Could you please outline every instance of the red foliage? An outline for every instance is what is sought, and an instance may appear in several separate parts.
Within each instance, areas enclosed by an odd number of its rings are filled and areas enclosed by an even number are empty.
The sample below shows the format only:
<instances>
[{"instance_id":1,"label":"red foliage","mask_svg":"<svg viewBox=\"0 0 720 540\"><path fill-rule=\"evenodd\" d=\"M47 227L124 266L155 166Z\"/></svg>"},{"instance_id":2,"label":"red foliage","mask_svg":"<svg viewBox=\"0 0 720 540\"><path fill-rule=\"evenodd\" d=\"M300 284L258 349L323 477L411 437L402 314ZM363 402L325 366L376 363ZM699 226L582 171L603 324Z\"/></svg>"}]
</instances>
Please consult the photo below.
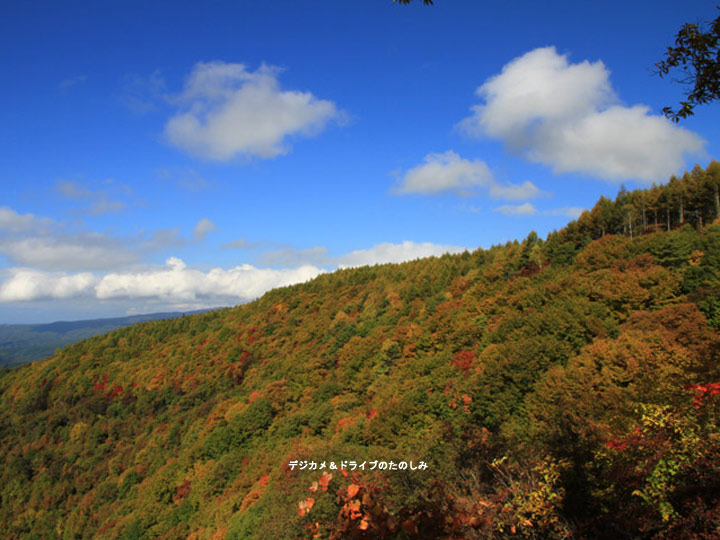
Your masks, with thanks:
<instances>
[{"instance_id":1,"label":"red foliage","mask_svg":"<svg viewBox=\"0 0 720 540\"><path fill-rule=\"evenodd\" d=\"M105 374L103 379L102 382L98 382L93 386L93 390L97 392L101 390L104 391L108 380L108 376L109 375Z\"/></svg>"},{"instance_id":2,"label":"red foliage","mask_svg":"<svg viewBox=\"0 0 720 540\"><path fill-rule=\"evenodd\" d=\"M337 432L341 431L345 428L354 425L356 420L354 417L346 417L338 420L335 430L335 432Z\"/></svg>"},{"instance_id":3,"label":"red foliage","mask_svg":"<svg viewBox=\"0 0 720 540\"><path fill-rule=\"evenodd\" d=\"M97 533L100 534L105 532L111 529L117 524L119 520L112 520L98 529Z\"/></svg>"},{"instance_id":4,"label":"red foliage","mask_svg":"<svg viewBox=\"0 0 720 540\"><path fill-rule=\"evenodd\" d=\"M637 425L632 432L624 437L619 439L609 439L605 442L605 446L610 449L620 451L626 450L630 446L636 447L640 444L640 440L642 436L642 429Z\"/></svg>"},{"instance_id":5,"label":"red foliage","mask_svg":"<svg viewBox=\"0 0 720 540\"><path fill-rule=\"evenodd\" d=\"M108 398L111 399L115 397L119 396L123 394L124 390L123 386L119 385L115 385L112 389L107 395Z\"/></svg>"},{"instance_id":6,"label":"red foliage","mask_svg":"<svg viewBox=\"0 0 720 540\"><path fill-rule=\"evenodd\" d=\"M249 329L247 339L247 344L249 345L256 341L260 336L259 335L255 333L259 328L259 326L253 326Z\"/></svg>"},{"instance_id":7,"label":"red foliage","mask_svg":"<svg viewBox=\"0 0 720 540\"><path fill-rule=\"evenodd\" d=\"M469 373L475 360L475 356L473 352L468 350L461 350L456 353L451 363L465 374Z\"/></svg>"},{"instance_id":8,"label":"red foliage","mask_svg":"<svg viewBox=\"0 0 720 540\"><path fill-rule=\"evenodd\" d=\"M191 490L191 483L190 479L185 479L181 485L176 488L175 494L173 498L173 503L177 505L183 502L184 500L189 494Z\"/></svg>"},{"instance_id":9,"label":"red foliage","mask_svg":"<svg viewBox=\"0 0 720 540\"><path fill-rule=\"evenodd\" d=\"M694 392L693 406L698 410L703 404L705 399L720 394L720 381L715 383L708 383L703 385L699 384L689 386L688 389Z\"/></svg>"},{"instance_id":10,"label":"red foliage","mask_svg":"<svg viewBox=\"0 0 720 540\"><path fill-rule=\"evenodd\" d=\"M619 451L625 450L627 446L626 442L610 440L606 442L606 446L611 449Z\"/></svg>"}]
</instances>

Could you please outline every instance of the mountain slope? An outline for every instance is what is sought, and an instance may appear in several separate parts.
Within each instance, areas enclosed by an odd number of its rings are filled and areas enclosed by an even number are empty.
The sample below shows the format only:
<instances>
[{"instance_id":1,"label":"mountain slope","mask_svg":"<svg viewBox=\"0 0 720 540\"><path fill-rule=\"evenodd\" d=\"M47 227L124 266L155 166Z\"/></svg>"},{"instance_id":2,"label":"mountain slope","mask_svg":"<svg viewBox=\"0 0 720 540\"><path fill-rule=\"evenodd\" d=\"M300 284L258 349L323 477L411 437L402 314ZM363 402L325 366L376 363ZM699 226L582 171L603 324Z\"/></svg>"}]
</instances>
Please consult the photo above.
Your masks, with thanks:
<instances>
[{"instance_id":1,"label":"mountain slope","mask_svg":"<svg viewBox=\"0 0 720 540\"><path fill-rule=\"evenodd\" d=\"M582 229L593 223L591 213L543 242L533 233L522 243L400 264L342 270L298 286L275 290L251 304L173 320L143 323L69 346L46 361L12 370L0 376L1 530L6 538L469 538L712 537L720 526L720 337L717 326L720 225L681 228L634 237L606 235L593 240Z\"/></svg>"},{"instance_id":2,"label":"mountain slope","mask_svg":"<svg viewBox=\"0 0 720 540\"><path fill-rule=\"evenodd\" d=\"M51 323L37 324L0 324L0 367L9 367L20 364L44 359L52 354L56 349L93 336L106 333L115 329L146 321L166 319L183 316L178 312L137 315L123 317L94 319L74 321L59 321Z\"/></svg>"}]
</instances>

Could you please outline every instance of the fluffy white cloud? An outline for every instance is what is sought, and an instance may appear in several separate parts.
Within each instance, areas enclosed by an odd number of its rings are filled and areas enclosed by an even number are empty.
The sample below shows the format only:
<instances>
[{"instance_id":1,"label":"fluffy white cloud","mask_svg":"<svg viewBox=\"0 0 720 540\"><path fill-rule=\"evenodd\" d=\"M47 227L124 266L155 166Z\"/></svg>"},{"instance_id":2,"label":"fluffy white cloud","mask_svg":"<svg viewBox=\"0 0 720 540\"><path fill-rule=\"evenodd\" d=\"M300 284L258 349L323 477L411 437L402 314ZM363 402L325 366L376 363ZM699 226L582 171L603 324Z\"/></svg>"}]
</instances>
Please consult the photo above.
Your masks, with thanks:
<instances>
[{"instance_id":1,"label":"fluffy white cloud","mask_svg":"<svg viewBox=\"0 0 720 540\"><path fill-rule=\"evenodd\" d=\"M504 205L497 208L496 210L504 214L509 216L522 215L534 215L536 211L535 207L530 203L525 203L518 205Z\"/></svg>"},{"instance_id":2,"label":"fluffy white cloud","mask_svg":"<svg viewBox=\"0 0 720 540\"><path fill-rule=\"evenodd\" d=\"M197 63L186 81L183 91L175 100L181 107L180 111L168 121L165 127L165 134L170 143L191 153L213 160L225 161L237 156L271 158L289 152L287 137L295 134L312 135L322 130L329 121L339 116L339 111L332 102L318 99L309 92L281 91L277 78L279 69L262 65L255 73L247 70L244 65L219 62Z\"/></svg>"},{"instance_id":3,"label":"fluffy white cloud","mask_svg":"<svg viewBox=\"0 0 720 540\"><path fill-rule=\"evenodd\" d=\"M465 251L464 247L429 243L418 243L406 241L399 244L387 243L382 243L366 250L357 250L336 258L336 262L340 268L389 263L398 263L431 256L438 256L448 253L459 253Z\"/></svg>"},{"instance_id":4,"label":"fluffy white cloud","mask_svg":"<svg viewBox=\"0 0 720 540\"><path fill-rule=\"evenodd\" d=\"M92 294L92 287L97 283L97 279L91 273L84 273L69 275L20 268L6 271L9 277L0 284L0 302L26 301L46 298L57 299L63 299Z\"/></svg>"},{"instance_id":5,"label":"fluffy white cloud","mask_svg":"<svg viewBox=\"0 0 720 540\"><path fill-rule=\"evenodd\" d=\"M202 218L196 225L193 232L194 237L197 242L203 240L208 233L216 230L215 224L210 220L206 218Z\"/></svg>"},{"instance_id":6,"label":"fluffy white cloud","mask_svg":"<svg viewBox=\"0 0 720 540\"><path fill-rule=\"evenodd\" d=\"M602 62L570 64L566 55L559 55L553 46L533 50L505 65L501 73L487 80L476 92L485 104L472 106L472 115L459 124L465 131L474 135L487 135L502 140L513 150L523 152L530 160L552 166L556 173L579 172L614 181L634 179L646 182L663 181L683 167L686 154L701 154L705 143L698 135L675 125L662 116L652 115L645 105L621 106L609 82L609 72Z\"/></svg>"},{"instance_id":7,"label":"fluffy white cloud","mask_svg":"<svg viewBox=\"0 0 720 540\"><path fill-rule=\"evenodd\" d=\"M443 153L432 153L425 156L423 163L409 170L403 175L395 192L400 194L416 193L421 194L434 194L447 191L463 196L472 195L477 188L487 189L491 196L511 200L520 200L536 197L540 192L538 188L528 181L518 185L514 184L504 185L497 182L487 165L479 160L469 160L462 158L455 152L450 150Z\"/></svg>"},{"instance_id":8,"label":"fluffy white cloud","mask_svg":"<svg viewBox=\"0 0 720 540\"><path fill-rule=\"evenodd\" d=\"M468 194L476 186L489 186L493 181L493 176L486 164L478 160L471 161L461 158L456 152L448 151L444 153L432 153L425 156L424 163L411 169L404 174L396 191L400 194L410 193L431 194L447 191L451 191L461 194Z\"/></svg>"}]
</instances>

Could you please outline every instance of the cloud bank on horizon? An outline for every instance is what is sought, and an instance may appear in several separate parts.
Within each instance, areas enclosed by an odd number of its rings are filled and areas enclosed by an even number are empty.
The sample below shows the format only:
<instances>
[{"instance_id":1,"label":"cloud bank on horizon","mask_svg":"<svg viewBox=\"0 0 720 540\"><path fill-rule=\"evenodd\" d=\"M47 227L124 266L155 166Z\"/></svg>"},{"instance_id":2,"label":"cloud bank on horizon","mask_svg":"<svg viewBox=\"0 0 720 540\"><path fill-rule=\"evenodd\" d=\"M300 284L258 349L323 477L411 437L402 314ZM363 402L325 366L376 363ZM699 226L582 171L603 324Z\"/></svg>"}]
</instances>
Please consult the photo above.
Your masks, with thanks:
<instances>
[{"instance_id":1,"label":"cloud bank on horizon","mask_svg":"<svg viewBox=\"0 0 720 540\"><path fill-rule=\"evenodd\" d=\"M100 275L89 272L74 273L15 267L0 271L0 298L0 302L24 302L49 299L92 298L99 300L130 299L149 299L165 302L170 305L179 304L200 307L210 304L234 304L250 301L272 289L308 281L329 270L310 264L302 264L294 268L260 268L247 263L227 269L215 268L206 271L190 268L179 258L170 257L163 267L148 267L138 271L112 272ZM367 265L397 263L427 257L465 251L460 246L445 246L406 241L399 244L384 243L367 250L357 250L345 255L333 257L323 256L323 260L337 268L348 268Z\"/></svg>"},{"instance_id":2,"label":"cloud bank on horizon","mask_svg":"<svg viewBox=\"0 0 720 540\"><path fill-rule=\"evenodd\" d=\"M403 262L419 258L465 251L465 247L406 241L398 244L382 243L369 249L353 251L344 255L331 256L325 247L302 250L283 248L266 251L260 259L267 264L286 267L272 268L243 264L226 269L219 267L203 270L188 267L179 257L169 257L163 266L142 264L144 258L165 248L203 241L218 228L207 218L200 219L192 230L192 240L182 238L177 230L162 230L136 238L123 238L101 233L70 233L64 224L31 214L22 214L4 205L0 210L0 251L16 265L0 270L0 303L27 302L42 300L92 299L103 301L146 299L187 309L247 302L260 296L271 289L307 281L329 270L367 265ZM235 248L257 247L261 244L243 240L232 243Z\"/></svg>"}]
</instances>

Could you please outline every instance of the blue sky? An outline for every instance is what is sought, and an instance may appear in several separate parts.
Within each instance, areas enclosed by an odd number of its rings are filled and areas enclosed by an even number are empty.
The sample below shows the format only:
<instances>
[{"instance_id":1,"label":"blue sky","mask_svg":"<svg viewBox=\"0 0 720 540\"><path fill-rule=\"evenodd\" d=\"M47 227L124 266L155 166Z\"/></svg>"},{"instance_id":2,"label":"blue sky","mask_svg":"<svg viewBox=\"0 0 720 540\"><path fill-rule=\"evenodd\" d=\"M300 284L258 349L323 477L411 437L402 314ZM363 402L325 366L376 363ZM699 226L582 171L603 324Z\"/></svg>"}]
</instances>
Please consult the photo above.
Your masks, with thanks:
<instances>
[{"instance_id":1,"label":"blue sky","mask_svg":"<svg viewBox=\"0 0 720 540\"><path fill-rule=\"evenodd\" d=\"M621 183L631 188L666 182L670 175L718 157L718 104L698 108L696 116L676 126L659 116L662 106L677 104L685 88L651 73L683 22L713 19L717 9L708 1L602 2L437 0L434 7L393 5L390 0L320 1L275 0L267 2L10 2L0 22L0 65L6 82L0 86L0 323L38 322L231 305L250 300L272 287L302 281L339 267L398 261L523 239L533 229L542 236L563 226L603 195L614 197Z\"/></svg>"}]
</instances>

